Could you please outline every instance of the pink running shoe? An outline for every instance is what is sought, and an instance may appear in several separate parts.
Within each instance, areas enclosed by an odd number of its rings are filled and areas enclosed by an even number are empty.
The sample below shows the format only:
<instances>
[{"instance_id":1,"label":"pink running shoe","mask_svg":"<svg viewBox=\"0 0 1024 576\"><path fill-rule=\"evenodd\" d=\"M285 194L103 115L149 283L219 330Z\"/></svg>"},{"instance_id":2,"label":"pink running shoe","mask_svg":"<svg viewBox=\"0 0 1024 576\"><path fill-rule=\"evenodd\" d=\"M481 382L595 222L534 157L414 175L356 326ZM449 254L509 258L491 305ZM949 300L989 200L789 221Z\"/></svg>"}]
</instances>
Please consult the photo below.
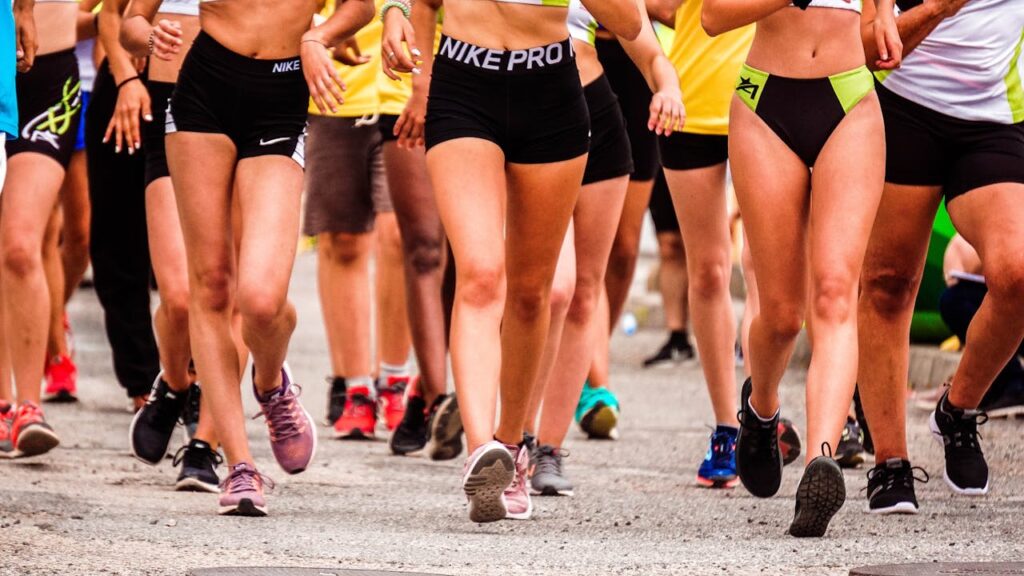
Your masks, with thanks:
<instances>
[{"instance_id":1,"label":"pink running shoe","mask_svg":"<svg viewBox=\"0 0 1024 576\"><path fill-rule=\"evenodd\" d=\"M265 484L272 489L274 485L272 481L258 472L250 463L242 462L231 466L229 476L220 484L221 492L219 503L218 514L223 515L252 516L267 516L267 507L263 492L263 488Z\"/></svg>"},{"instance_id":2,"label":"pink running shoe","mask_svg":"<svg viewBox=\"0 0 1024 576\"><path fill-rule=\"evenodd\" d=\"M43 399L47 402L77 402L77 367L70 355L57 355L47 360L44 372L46 383Z\"/></svg>"},{"instance_id":3,"label":"pink running shoe","mask_svg":"<svg viewBox=\"0 0 1024 576\"><path fill-rule=\"evenodd\" d=\"M514 478L509 486L505 489L503 494L507 509L506 518L516 520L528 520L532 515L532 501L529 491L529 481L528 477L529 463L529 449L524 445L517 446L505 445L506 449L512 454L515 464L515 471Z\"/></svg>"},{"instance_id":4,"label":"pink running shoe","mask_svg":"<svg viewBox=\"0 0 1024 576\"><path fill-rule=\"evenodd\" d=\"M508 511L503 493L513 481L515 474L515 462L512 455L501 442L490 441L477 448L468 458L464 468L463 489L469 501L469 516L471 521L480 523L497 521L506 518Z\"/></svg>"},{"instance_id":5,"label":"pink running shoe","mask_svg":"<svg viewBox=\"0 0 1024 576\"><path fill-rule=\"evenodd\" d=\"M261 407L260 415L265 417L269 433L272 450L279 465L287 474L297 474L307 469L315 454L317 443L315 422L299 401L297 391L301 392L301 388L293 384L289 370L286 364L282 369L282 385L269 393L262 395L254 389L257 400Z\"/></svg>"}]
</instances>

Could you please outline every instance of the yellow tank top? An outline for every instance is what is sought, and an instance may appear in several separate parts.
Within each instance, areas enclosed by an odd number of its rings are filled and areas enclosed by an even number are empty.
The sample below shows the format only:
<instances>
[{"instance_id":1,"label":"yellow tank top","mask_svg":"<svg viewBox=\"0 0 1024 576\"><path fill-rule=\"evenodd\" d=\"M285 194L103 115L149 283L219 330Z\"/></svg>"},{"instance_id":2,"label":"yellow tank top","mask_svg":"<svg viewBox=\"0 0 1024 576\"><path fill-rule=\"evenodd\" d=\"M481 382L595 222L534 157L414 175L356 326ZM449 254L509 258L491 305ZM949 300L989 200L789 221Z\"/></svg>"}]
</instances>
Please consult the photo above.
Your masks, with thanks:
<instances>
[{"instance_id":1,"label":"yellow tank top","mask_svg":"<svg viewBox=\"0 0 1024 576\"><path fill-rule=\"evenodd\" d=\"M754 25L734 30L713 38L707 35L701 26L702 0L684 0L676 15L674 38L668 57L678 72L687 116L683 132L699 134L728 135L729 109L738 73L747 56L754 34Z\"/></svg>"},{"instance_id":2,"label":"yellow tank top","mask_svg":"<svg viewBox=\"0 0 1024 576\"><path fill-rule=\"evenodd\" d=\"M322 114L311 100L308 109L310 114L340 117L357 117L376 114L380 106L377 87L377 76L381 68L381 45L382 25L378 18L374 18L356 34L355 38L363 55L370 56L370 62L357 66L347 66L337 61L333 62L347 88L344 93L344 102L335 113ZM334 13L335 0L327 0L321 15L327 17Z\"/></svg>"}]
</instances>

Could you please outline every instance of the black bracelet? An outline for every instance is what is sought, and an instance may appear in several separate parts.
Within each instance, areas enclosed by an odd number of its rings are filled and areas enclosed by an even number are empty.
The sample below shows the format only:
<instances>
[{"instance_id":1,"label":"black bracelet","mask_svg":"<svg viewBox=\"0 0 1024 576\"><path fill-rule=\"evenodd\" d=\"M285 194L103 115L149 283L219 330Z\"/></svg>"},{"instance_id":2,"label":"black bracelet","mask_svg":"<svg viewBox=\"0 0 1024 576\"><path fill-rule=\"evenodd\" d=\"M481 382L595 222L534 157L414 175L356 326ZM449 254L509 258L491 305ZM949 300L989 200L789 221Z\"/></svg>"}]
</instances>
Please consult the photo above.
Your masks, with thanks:
<instances>
[{"instance_id":1,"label":"black bracelet","mask_svg":"<svg viewBox=\"0 0 1024 576\"><path fill-rule=\"evenodd\" d=\"M792 2L794 5L802 10L806 10L809 6L811 4L811 0L793 0Z\"/></svg>"},{"instance_id":2,"label":"black bracelet","mask_svg":"<svg viewBox=\"0 0 1024 576\"><path fill-rule=\"evenodd\" d=\"M116 85L117 92L119 92L123 86L135 80L140 80L141 82L141 77L138 75L134 75L122 81Z\"/></svg>"}]
</instances>

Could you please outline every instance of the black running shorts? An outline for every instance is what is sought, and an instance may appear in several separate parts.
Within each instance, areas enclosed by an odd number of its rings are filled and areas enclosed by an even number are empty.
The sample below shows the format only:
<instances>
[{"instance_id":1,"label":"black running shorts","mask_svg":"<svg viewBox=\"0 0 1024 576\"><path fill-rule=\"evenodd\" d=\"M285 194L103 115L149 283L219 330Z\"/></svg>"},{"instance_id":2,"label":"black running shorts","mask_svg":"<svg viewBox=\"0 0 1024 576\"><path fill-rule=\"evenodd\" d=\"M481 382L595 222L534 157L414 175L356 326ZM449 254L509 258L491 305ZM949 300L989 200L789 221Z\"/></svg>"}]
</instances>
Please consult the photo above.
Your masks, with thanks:
<instances>
[{"instance_id":1,"label":"black running shorts","mask_svg":"<svg viewBox=\"0 0 1024 576\"><path fill-rule=\"evenodd\" d=\"M293 158L300 166L304 166L304 144L309 95L298 56L279 60L253 59L233 52L220 44L205 32L201 32L186 57L166 115L166 133L189 132L226 134L236 146L238 159L268 155L282 155Z\"/></svg>"},{"instance_id":2,"label":"black running shorts","mask_svg":"<svg viewBox=\"0 0 1024 576\"><path fill-rule=\"evenodd\" d=\"M645 79L623 48L618 40L597 38L595 44L598 56L613 91L618 97L631 147L631 153L634 169L630 180L644 182L653 180L660 165L658 152L657 135L647 127L649 119L652 94Z\"/></svg>"},{"instance_id":3,"label":"black running shorts","mask_svg":"<svg viewBox=\"0 0 1024 576\"><path fill-rule=\"evenodd\" d=\"M659 146L662 165L667 169L674 170L689 170L710 167L726 162L728 158L728 137L724 135L715 135L695 134L683 132L676 132L671 135L659 137Z\"/></svg>"},{"instance_id":4,"label":"black running shorts","mask_svg":"<svg viewBox=\"0 0 1024 576\"><path fill-rule=\"evenodd\" d=\"M879 85L877 90L882 108L886 135L886 181L893 184L920 186L941 186L947 202L976 188L999 183L1024 183L1024 124L1004 124L963 120L943 114L908 100Z\"/></svg>"},{"instance_id":5,"label":"black running shorts","mask_svg":"<svg viewBox=\"0 0 1024 576\"><path fill-rule=\"evenodd\" d=\"M62 167L67 168L75 148L79 125L82 105L78 65L73 48L37 57L30 72L17 74L16 82L19 122L19 139L5 143L7 158L26 152L38 153L55 159Z\"/></svg>"},{"instance_id":6,"label":"black running shorts","mask_svg":"<svg viewBox=\"0 0 1024 576\"><path fill-rule=\"evenodd\" d=\"M165 135L166 113L175 84L167 82L149 81L145 83L150 96L153 121L142 123L142 150L145 156L145 184L148 188L150 183L160 178L169 176L166 154Z\"/></svg>"},{"instance_id":7,"label":"black running shorts","mask_svg":"<svg viewBox=\"0 0 1024 576\"><path fill-rule=\"evenodd\" d=\"M628 137L618 100L610 85L606 76L602 76L584 87L585 99L590 112L591 132L591 145L583 180L583 185L629 175L633 172L633 161Z\"/></svg>"},{"instance_id":8,"label":"black running shorts","mask_svg":"<svg viewBox=\"0 0 1024 576\"><path fill-rule=\"evenodd\" d=\"M463 138L475 138L491 141L501 148L510 163L533 164L565 161L586 154L589 148L590 119L570 40L527 49L503 51L474 46L447 36L442 36L439 51L434 61L428 103L425 131L427 151L446 141Z\"/></svg>"}]
</instances>

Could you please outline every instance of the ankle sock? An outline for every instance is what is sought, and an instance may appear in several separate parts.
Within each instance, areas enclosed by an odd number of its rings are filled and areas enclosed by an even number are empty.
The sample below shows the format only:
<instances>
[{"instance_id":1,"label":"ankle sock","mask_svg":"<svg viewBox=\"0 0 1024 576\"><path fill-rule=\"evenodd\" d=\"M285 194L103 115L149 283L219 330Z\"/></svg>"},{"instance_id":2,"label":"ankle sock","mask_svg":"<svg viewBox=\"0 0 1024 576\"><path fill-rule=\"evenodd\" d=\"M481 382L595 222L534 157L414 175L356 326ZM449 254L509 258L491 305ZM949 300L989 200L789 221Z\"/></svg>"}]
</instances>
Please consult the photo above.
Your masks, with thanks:
<instances>
[{"instance_id":1,"label":"ankle sock","mask_svg":"<svg viewBox=\"0 0 1024 576\"><path fill-rule=\"evenodd\" d=\"M398 365L381 362L379 374L381 380L386 381L388 377L407 378L411 375L410 363L408 361Z\"/></svg>"}]
</instances>

